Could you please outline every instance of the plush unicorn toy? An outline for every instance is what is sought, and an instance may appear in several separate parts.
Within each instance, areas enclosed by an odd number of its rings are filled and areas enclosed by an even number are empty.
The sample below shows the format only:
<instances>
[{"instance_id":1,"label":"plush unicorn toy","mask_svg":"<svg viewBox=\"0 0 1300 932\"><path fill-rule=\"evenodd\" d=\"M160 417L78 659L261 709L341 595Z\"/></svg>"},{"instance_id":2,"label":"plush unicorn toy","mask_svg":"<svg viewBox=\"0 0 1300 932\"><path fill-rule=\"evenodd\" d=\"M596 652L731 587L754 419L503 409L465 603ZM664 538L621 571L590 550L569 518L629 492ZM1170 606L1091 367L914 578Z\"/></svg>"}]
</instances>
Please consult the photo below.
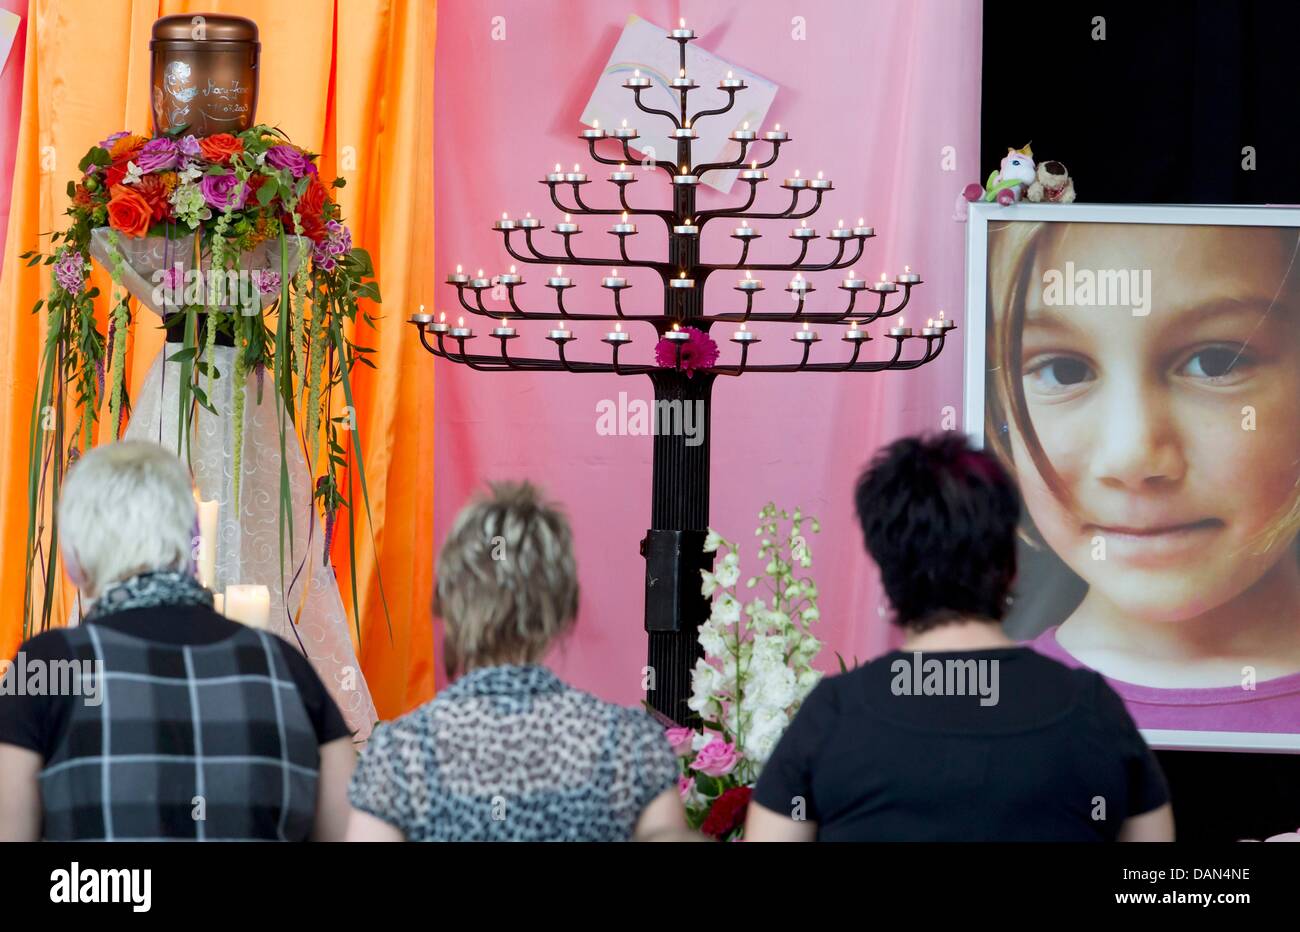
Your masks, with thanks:
<instances>
[{"instance_id":1,"label":"plush unicorn toy","mask_svg":"<svg viewBox=\"0 0 1300 932\"><path fill-rule=\"evenodd\" d=\"M999 170L992 172L983 188L977 183L969 183L958 198L954 219L966 220L968 202L981 201L996 202L1004 206L1017 202L1027 186L1035 181L1036 173L1031 146L1027 144L1020 149L1009 148L1007 154L1001 161Z\"/></svg>"}]
</instances>

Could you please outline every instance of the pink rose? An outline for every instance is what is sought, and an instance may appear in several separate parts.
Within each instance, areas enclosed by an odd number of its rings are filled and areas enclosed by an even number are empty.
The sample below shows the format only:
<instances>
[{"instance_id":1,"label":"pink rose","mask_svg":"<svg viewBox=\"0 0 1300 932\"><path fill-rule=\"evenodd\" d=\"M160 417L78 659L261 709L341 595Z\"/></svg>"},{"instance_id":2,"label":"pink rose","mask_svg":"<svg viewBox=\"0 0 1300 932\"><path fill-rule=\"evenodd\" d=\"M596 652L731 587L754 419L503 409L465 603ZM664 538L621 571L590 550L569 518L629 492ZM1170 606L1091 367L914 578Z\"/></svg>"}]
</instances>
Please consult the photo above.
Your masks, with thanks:
<instances>
[{"instance_id":1,"label":"pink rose","mask_svg":"<svg viewBox=\"0 0 1300 932\"><path fill-rule=\"evenodd\" d=\"M740 755L735 746L718 738L714 738L700 750L695 760L690 765L692 769L699 771L709 776L718 777L723 776L731 772L738 763Z\"/></svg>"},{"instance_id":2,"label":"pink rose","mask_svg":"<svg viewBox=\"0 0 1300 932\"><path fill-rule=\"evenodd\" d=\"M693 794L695 786L695 778L684 775L680 775L678 782L678 787L679 795L683 803L687 802Z\"/></svg>"},{"instance_id":3,"label":"pink rose","mask_svg":"<svg viewBox=\"0 0 1300 932\"><path fill-rule=\"evenodd\" d=\"M692 751L692 742L696 734L692 729L684 727L675 727L666 729L665 735L670 746L675 754L682 757L689 756Z\"/></svg>"}]
</instances>

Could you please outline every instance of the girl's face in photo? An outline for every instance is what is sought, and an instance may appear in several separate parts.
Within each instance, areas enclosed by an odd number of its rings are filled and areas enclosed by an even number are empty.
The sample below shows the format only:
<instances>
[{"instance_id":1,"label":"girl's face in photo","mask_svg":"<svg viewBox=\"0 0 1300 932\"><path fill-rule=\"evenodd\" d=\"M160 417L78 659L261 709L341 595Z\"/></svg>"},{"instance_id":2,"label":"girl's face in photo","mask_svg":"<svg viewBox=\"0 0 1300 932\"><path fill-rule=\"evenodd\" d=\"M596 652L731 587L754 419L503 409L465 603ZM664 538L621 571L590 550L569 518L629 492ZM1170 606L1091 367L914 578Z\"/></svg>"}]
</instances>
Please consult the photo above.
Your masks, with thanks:
<instances>
[{"instance_id":1,"label":"girl's face in photo","mask_svg":"<svg viewBox=\"0 0 1300 932\"><path fill-rule=\"evenodd\" d=\"M1264 554L1261 539L1293 499L1300 470L1300 353L1295 288L1286 280L1297 242L1295 230L1075 224L1029 259L1021 367L1027 413L1065 497L1049 489L1012 422L1010 441L1028 512L1048 545L1098 594L1122 611L1153 621L1181 621L1219 607L1249 588L1283 557L1294 559L1293 540L1280 540ZM1081 276L1119 270L1139 286L1149 270L1145 317L1126 306L1105 306L1105 295L1080 298ZM1061 303L1069 289L1048 290L1043 275L1053 271L1075 280L1075 303Z\"/></svg>"}]
</instances>

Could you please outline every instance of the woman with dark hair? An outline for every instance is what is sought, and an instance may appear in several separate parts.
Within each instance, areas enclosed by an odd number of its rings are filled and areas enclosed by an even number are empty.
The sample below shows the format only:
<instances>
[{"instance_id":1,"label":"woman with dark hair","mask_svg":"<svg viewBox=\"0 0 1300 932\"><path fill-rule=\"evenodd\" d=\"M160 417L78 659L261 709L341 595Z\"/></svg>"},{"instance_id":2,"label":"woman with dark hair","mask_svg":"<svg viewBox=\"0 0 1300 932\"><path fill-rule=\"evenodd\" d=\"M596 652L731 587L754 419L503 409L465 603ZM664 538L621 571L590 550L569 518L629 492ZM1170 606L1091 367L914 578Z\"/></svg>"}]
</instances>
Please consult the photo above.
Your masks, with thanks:
<instances>
[{"instance_id":1,"label":"woman with dark hair","mask_svg":"<svg viewBox=\"0 0 1300 932\"><path fill-rule=\"evenodd\" d=\"M972 840L1173 840L1173 821L1163 775L1119 698L1096 672L1072 669L1014 643L1000 629L1016 571L1015 546L1020 500L1012 480L994 457L971 448L962 435L901 439L880 452L856 485L856 507L866 543L905 635L902 648L843 675L825 678L810 694L761 773L748 814L747 840Z\"/></svg>"}]
</instances>

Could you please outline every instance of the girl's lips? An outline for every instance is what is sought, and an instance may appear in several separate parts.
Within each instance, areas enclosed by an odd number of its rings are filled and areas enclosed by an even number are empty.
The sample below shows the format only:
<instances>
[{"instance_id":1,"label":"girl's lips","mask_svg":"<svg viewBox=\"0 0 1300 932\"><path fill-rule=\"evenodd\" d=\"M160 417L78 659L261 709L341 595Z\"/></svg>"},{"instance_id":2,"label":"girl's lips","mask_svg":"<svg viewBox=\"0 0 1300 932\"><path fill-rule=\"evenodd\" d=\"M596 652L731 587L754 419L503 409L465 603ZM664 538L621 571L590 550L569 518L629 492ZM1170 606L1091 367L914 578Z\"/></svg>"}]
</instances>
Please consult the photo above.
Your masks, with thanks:
<instances>
[{"instance_id":1,"label":"girl's lips","mask_svg":"<svg viewBox=\"0 0 1300 932\"><path fill-rule=\"evenodd\" d=\"M1221 519L1207 518L1193 522L1135 527L1125 526L1086 525L1084 531L1102 537L1111 553L1124 562L1136 566L1162 567L1180 563L1196 555L1205 546L1210 536L1224 529L1225 525Z\"/></svg>"}]
</instances>

